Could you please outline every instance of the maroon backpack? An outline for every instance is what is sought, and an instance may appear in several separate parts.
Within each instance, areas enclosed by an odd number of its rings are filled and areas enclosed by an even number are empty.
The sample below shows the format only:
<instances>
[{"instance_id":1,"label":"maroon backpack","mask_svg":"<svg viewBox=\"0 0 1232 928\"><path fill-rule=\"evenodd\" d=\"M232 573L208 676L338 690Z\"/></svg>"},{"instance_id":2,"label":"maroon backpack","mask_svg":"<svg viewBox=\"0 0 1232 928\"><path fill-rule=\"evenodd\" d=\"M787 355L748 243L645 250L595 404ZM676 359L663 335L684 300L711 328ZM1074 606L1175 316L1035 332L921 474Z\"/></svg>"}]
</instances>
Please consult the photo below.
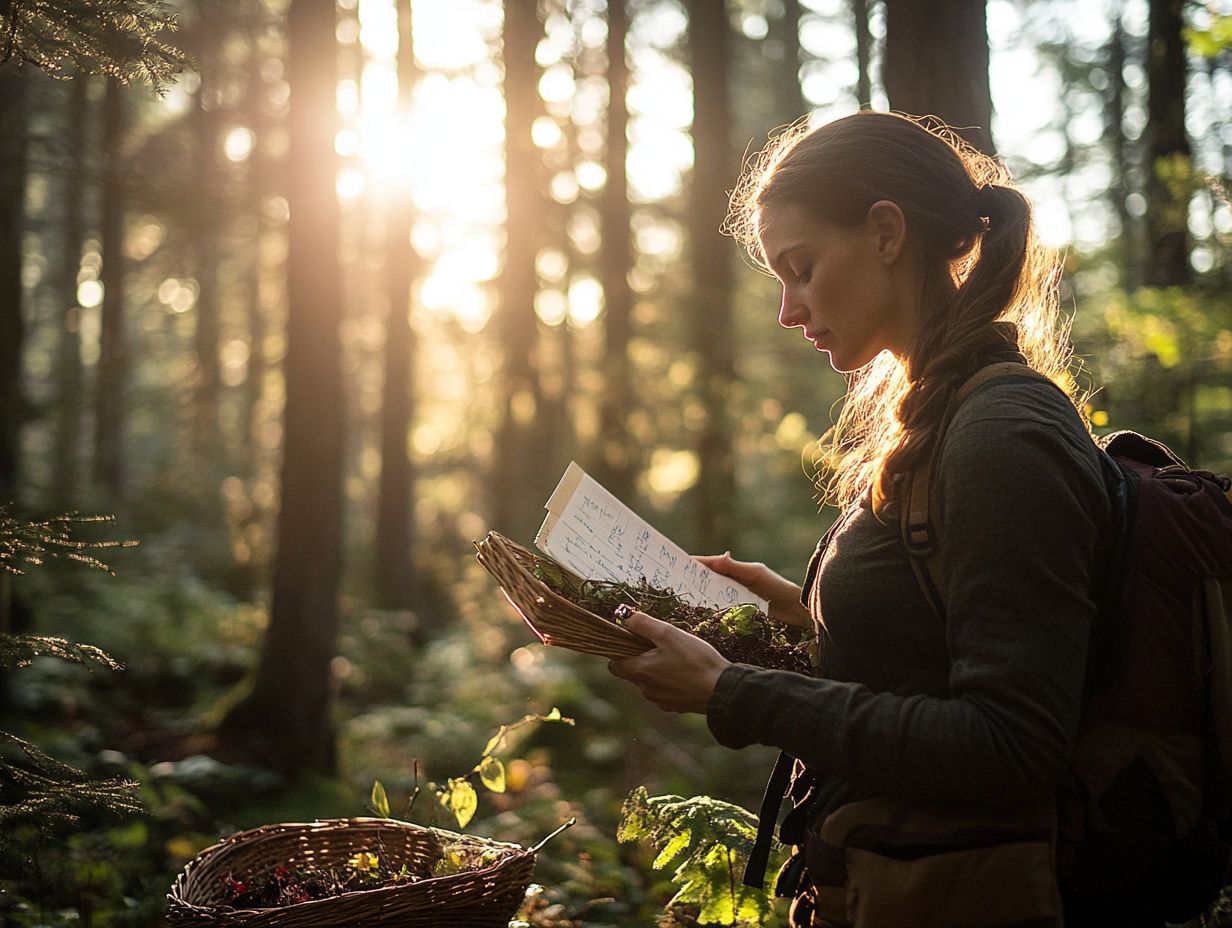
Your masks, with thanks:
<instances>
[{"instance_id":1,"label":"maroon backpack","mask_svg":"<svg viewBox=\"0 0 1232 928\"><path fill-rule=\"evenodd\" d=\"M1071 788L1060 799L1059 867L1061 883L1071 900L1107 898L1130 890L1162 921L1181 923L1203 912L1227 880L1232 817L1232 496L1229 478L1189 468L1162 443L1125 430L1098 440L1112 506L1113 522L1106 535L1097 584L1101 607L1092 634L1083 712L1071 768ZM940 440L929 465L910 474L900 509L901 538L929 605L942 621L945 581L936 552L945 527L933 493ZM949 415L974 391L995 378L1048 380L1020 363L1001 363L982 368L959 389Z\"/></svg>"}]
</instances>

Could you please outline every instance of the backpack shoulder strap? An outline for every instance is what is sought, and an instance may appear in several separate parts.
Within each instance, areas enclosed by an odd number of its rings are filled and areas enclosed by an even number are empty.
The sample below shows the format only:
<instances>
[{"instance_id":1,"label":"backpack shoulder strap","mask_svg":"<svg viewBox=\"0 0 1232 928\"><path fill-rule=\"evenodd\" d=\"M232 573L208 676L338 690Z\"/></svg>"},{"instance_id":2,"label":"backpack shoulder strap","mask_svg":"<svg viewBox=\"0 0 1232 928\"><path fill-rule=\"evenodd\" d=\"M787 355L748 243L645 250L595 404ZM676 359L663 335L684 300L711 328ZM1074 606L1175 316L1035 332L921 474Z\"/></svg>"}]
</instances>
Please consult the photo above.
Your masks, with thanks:
<instances>
[{"instance_id":1,"label":"backpack shoulder strap","mask_svg":"<svg viewBox=\"0 0 1232 928\"><path fill-rule=\"evenodd\" d=\"M936 479L946 432L956 412L965 400L985 384L1000 378L1019 377L1039 380L1051 383L1050 379L1019 361L993 363L980 368L958 388L947 409L926 464L902 476L899 504L900 537L919 585L931 610L938 619L944 621L944 572L940 545L942 514L936 503Z\"/></svg>"}]
</instances>

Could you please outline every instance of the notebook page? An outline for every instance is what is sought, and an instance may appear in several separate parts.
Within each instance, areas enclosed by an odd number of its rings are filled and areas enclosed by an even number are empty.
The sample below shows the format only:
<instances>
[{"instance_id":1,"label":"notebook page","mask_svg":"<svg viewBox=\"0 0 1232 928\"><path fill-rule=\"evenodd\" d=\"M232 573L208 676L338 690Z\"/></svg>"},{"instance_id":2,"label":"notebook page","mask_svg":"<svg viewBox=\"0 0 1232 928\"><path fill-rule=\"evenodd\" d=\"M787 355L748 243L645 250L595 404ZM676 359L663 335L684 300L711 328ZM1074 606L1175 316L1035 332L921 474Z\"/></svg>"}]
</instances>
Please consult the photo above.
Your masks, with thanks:
<instances>
[{"instance_id":1,"label":"notebook page","mask_svg":"<svg viewBox=\"0 0 1232 928\"><path fill-rule=\"evenodd\" d=\"M735 604L752 603L764 611L768 605L743 586L704 567L611 494L576 464L571 463L545 506L548 512L535 540L538 548L581 578L635 583L644 577L652 586L673 590L678 596L695 604L724 608Z\"/></svg>"}]
</instances>

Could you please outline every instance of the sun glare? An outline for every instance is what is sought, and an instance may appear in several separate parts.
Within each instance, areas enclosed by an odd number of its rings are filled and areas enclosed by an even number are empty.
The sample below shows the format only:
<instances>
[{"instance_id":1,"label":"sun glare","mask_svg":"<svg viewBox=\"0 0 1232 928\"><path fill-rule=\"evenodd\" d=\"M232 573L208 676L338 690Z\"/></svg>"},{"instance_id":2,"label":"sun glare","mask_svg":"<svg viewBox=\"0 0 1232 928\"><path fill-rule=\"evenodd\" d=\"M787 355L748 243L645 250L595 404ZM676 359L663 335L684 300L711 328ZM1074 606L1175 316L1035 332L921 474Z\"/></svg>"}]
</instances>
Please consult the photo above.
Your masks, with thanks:
<instances>
[{"instance_id":1,"label":"sun glare","mask_svg":"<svg viewBox=\"0 0 1232 928\"><path fill-rule=\"evenodd\" d=\"M362 74L339 81L336 99L342 124L334 143L341 160L336 191L345 205L363 198L375 205L409 192L419 216L411 243L428 263L417 291L423 307L434 316L452 316L466 331L481 329L493 309L489 283L500 273L501 226L505 218L503 143L505 111L496 56L500 49L501 6L491 0L420 0L414 6L415 59L420 72L409 107L398 100L396 8L392 0L358 0L357 21L339 40L363 46ZM678 193L693 157L688 131L692 111L688 73L658 44L662 38L651 31L634 37L629 50L635 81L629 95L631 118L628 168L633 196L646 202ZM575 76L566 56L572 42L599 48L605 39L605 29L583 29L571 37L572 23L552 20L536 54L543 71L538 87L549 113L534 123L533 141L546 155L564 143L564 128L571 120L578 145L589 157L550 176L545 194L564 206L605 187L602 128L608 89L600 78ZM602 287L589 276L566 283L555 253L539 264L544 282L557 284L535 303L539 316L547 324L589 325L602 314ZM567 225L575 247L589 254L599 245L593 219L582 212Z\"/></svg>"}]
</instances>

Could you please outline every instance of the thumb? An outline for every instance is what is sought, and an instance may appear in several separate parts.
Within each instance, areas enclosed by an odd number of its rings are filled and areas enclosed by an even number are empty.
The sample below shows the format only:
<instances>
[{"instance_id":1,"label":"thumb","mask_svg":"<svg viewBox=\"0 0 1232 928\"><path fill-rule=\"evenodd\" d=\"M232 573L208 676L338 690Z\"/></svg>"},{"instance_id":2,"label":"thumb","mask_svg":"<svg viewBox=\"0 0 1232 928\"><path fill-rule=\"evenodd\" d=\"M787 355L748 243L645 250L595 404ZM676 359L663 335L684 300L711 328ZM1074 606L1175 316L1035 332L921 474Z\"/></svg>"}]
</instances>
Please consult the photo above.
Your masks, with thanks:
<instances>
[{"instance_id":1,"label":"thumb","mask_svg":"<svg viewBox=\"0 0 1232 928\"><path fill-rule=\"evenodd\" d=\"M653 642L659 641L674 628L671 624L655 618L643 612L637 611L630 611L623 618L624 626L631 631Z\"/></svg>"}]
</instances>

